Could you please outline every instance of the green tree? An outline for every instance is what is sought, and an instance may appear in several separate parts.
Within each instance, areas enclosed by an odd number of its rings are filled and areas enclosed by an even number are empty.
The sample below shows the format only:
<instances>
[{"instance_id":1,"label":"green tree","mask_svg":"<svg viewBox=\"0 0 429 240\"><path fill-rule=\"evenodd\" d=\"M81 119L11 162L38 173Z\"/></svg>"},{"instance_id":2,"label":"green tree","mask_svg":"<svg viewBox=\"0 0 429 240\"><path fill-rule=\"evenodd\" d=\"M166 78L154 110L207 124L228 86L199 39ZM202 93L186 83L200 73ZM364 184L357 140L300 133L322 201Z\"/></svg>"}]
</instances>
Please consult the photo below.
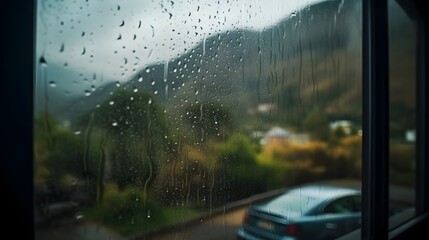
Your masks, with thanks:
<instances>
[{"instance_id":1,"label":"green tree","mask_svg":"<svg viewBox=\"0 0 429 240\"><path fill-rule=\"evenodd\" d=\"M250 140L242 134L235 134L229 138L227 142L220 144L216 147L216 152L215 154L218 165L217 171L218 187L220 192L227 193L227 196L223 196L223 200L229 201L243 198L255 193L265 190L265 184L262 169L257 162L256 156L257 154Z\"/></svg>"},{"instance_id":2,"label":"green tree","mask_svg":"<svg viewBox=\"0 0 429 240\"><path fill-rule=\"evenodd\" d=\"M168 141L169 133L167 123L163 112L150 95L140 92L136 93L131 91L122 90L116 92L108 99L101 104L99 108L94 111L94 125L106 131L108 136L108 145L109 153L107 154L111 165L112 176L121 190L131 184L144 186L145 194L147 194L147 189L154 178L162 161L165 161L169 153L169 146ZM87 115L88 123L91 116Z\"/></svg>"},{"instance_id":3,"label":"green tree","mask_svg":"<svg viewBox=\"0 0 429 240\"><path fill-rule=\"evenodd\" d=\"M327 114L323 110L318 107L315 107L307 114L302 123L303 131L311 133L311 134L319 139L324 140L328 140L329 138L329 122Z\"/></svg>"},{"instance_id":4,"label":"green tree","mask_svg":"<svg viewBox=\"0 0 429 240\"><path fill-rule=\"evenodd\" d=\"M94 184L90 180L96 175L92 168L93 162L89 163L90 168L85 171L83 161L83 145L82 136L74 133L67 127L63 126L48 113L46 112L37 116L34 121L34 143L35 149L34 153L35 191L36 199L48 191L50 201L59 201L71 198L71 194L76 191L76 186L84 186L83 193L87 201L95 195ZM78 201L83 199L74 199Z\"/></svg>"},{"instance_id":5,"label":"green tree","mask_svg":"<svg viewBox=\"0 0 429 240\"><path fill-rule=\"evenodd\" d=\"M188 106L185 110L185 114L187 123L191 126L191 130L198 139L206 140L207 138L211 138L220 139L228 134L233 127L231 115L227 108L217 103L210 102L206 102L199 105L194 105Z\"/></svg>"}]
</instances>

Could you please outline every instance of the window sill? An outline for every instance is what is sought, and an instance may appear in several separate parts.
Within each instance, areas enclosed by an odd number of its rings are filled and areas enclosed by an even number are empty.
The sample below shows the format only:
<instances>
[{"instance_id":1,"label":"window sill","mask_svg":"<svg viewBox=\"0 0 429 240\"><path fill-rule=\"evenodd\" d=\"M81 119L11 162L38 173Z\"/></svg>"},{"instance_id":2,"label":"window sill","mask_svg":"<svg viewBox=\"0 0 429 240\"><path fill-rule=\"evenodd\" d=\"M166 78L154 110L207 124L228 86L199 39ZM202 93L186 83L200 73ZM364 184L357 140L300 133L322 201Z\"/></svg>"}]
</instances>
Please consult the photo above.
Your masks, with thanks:
<instances>
[{"instance_id":1,"label":"window sill","mask_svg":"<svg viewBox=\"0 0 429 240\"><path fill-rule=\"evenodd\" d=\"M424 230L425 226L429 226L429 213L414 218L415 214L415 209L411 208L400 213L399 213L389 218L389 240L408 239L413 239L412 237L417 235ZM337 239L338 240L361 240L361 228L352 232Z\"/></svg>"}]
</instances>

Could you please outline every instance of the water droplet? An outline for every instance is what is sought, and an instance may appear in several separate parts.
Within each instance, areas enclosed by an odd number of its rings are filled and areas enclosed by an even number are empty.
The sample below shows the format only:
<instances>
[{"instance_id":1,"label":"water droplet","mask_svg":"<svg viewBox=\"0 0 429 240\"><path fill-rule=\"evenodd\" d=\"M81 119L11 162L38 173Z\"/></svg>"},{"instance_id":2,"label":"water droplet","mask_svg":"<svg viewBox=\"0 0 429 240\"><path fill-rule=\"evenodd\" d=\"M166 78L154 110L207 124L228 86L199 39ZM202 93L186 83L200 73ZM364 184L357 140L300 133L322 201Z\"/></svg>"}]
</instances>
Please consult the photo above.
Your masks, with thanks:
<instances>
[{"instance_id":1,"label":"water droplet","mask_svg":"<svg viewBox=\"0 0 429 240\"><path fill-rule=\"evenodd\" d=\"M145 71L147 72L145 73L150 73L150 69L148 68L147 67Z\"/></svg>"},{"instance_id":2,"label":"water droplet","mask_svg":"<svg viewBox=\"0 0 429 240\"><path fill-rule=\"evenodd\" d=\"M136 199L136 202L140 201L139 200L138 196Z\"/></svg>"},{"instance_id":3,"label":"water droplet","mask_svg":"<svg viewBox=\"0 0 429 240\"><path fill-rule=\"evenodd\" d=\"M151 84L152 86L155 85L155 81L152 81Z\"/></svg>"},{"instance_id":4,"label":"water droplet","mask_svg":"<svg viewBox=\"0 0 429 240\"><path fill-rule=\"evenodd\" d=\"M56 82L52 81L50 81L49 84L49 86L54 88L55 86L56 88Z\"/></svg>"},{"instance_id":5,"label":"water droplet","mask_svg":"<svg viewBox=\"0 0 429 240\"><path fill-rule=\"evenodd\" d=\"M86 95L84 96L90 96L91 95L91 91L89 90L85 90L84 94Z\"/></svg>"},{"instance_id":6,"label":"water droplet","mask_svg":"<svg viewBox=\"0 0 429 240\"><path fill-rule=\"evenodd\" d=\"M84 55L86 52L86 48L84 47L82 51L81 55Z\"/></svg>"},{"instance_id":7,"label":"water droplet","mask_svg":"<svg viewBox=\"0 0 429 240\"><path fill-rule=\"evenodd\" d=\"M75 131L74 132L75 135L80 135L81 133L81 131L79 130L77 130Z\"/></svg>"},{"instance_id":8,"label":"water droplet","mask_svg":"<svg viewBox=\"0 0 429 240\"><path fill-rule=\"evenodd\" d=\"M152 30L152 37L154 37L154 28L152 25L150 26Z\"/></svg>"},{"instance_id":9,"label":"water droplet","mask_svg":"<svg viewBox=\"0 0 429 240\"><path fill-rule=\"evenodd\" d=\"M120 27L124 26L125 22L123 19L120 25L119 24Z\"/></svg>"},{"instance_id":10,"label":"water droplet","mask_svg":"<svg viewBox=\"0 0 429 240\"><path fill-rule=\"evenodd\" d=\"M117 122L113 122L112 125L113 126L115 127L119 125L118 124Z\"/></svg>"},{"instance_id":11,"label":"water droplet","mask_svg":"<svg viewBox=\"0 0 429 240\"><path fill-rule=\"evenodd\" d=\"M140 77L138 80L138 82L142 82L143 81L143 77Z\"/></svg>"},{"instance_id":12,"label":"water droplet","mask_svg":"<svg viewBox=\"0 0 429 240\"><path fill-rule=\"evenodd\" d=\"M122 37L120 33L119 36L118 35L117 40L120 40Z\"/></svg>"},{"instance_id":13,"label":"water droplet","mask_svg":"<svg viewBox=\"0 0 429 240\"><path fill-rule=\"evenodd\" d=\"M138 89L136 88L132 91L135 93L139 92L138 91Z\"/></svg>"},{"instance_id":14,"label":"water droplet","mask_svg":"<svg viewBox=\"0 0 429 240\"><path fill-rule=\"evenodd\" d=\"M151 217L150 210L149 208L147 218L150 218Z\"/></svg>"},{"instance_id":15,"label":"water droplet","mask_svg":"<svg viewBox=\"0 0 429 240\"><path fill-rule=\"evenodd\" d=\"M116 87L120 87L121 85L119 81L116 82Z\"/></svg>"},{"instance_id":16,"label":"water droplet","mask_svg":"<svg viewBox=\"0 0 429 240\"><path fill-rule=\"evenodd\" d=\"M150 98L149 97L148 104L150 105L152 103L152 99Z\"/></svg>"},{"instance_id":17,"label":"water droplet","mask_svg":"<svg viewBox=\"0 0 429 240\"><path fill-rule=\"evenodd\" d=\"M75 219L78 220L80 220L84 218L84 216L81 212L77 212L75 215Z\"/></svg>"},{"instance_id":18,"label":"water droplet","mask_svg":"<svg viewBox=\"0 0 429 240\"><path fill-rule=\"evenodd\" d=\"M45 56L41 56L39 59L39 63L43 66L46 67L47 66L47 62L45 58L43 57Z\"/></svg>"},{"instance_id":19,"label":"water droplet","mask_svg":"<svg viewBox=\"0 0 429 240\"><path fill-rule=\"evenodd\" d=\"M110 101L109 104L110 105L114 105L114 101Z\"/></svg>"},{"instance_id":20,"label":"water droplet","mask_svg":"<svg viewBox=\"0 0 429 240\"><path fill-rule=\"evenodd\" d=\"M155 89L154 94L157 95L158 93L157 89L156 91Z\"/></svg>"},{"instance_id":21,"label":"water droplet","mask_svg":"<svg viewBox=\"0 0 429 240\"><path fill-rule=\"evenodd\" d=\"M61 44L60 52L64 52L64 47L65 49L64 44L64 43Z\"/></svg>"}]
</instances>

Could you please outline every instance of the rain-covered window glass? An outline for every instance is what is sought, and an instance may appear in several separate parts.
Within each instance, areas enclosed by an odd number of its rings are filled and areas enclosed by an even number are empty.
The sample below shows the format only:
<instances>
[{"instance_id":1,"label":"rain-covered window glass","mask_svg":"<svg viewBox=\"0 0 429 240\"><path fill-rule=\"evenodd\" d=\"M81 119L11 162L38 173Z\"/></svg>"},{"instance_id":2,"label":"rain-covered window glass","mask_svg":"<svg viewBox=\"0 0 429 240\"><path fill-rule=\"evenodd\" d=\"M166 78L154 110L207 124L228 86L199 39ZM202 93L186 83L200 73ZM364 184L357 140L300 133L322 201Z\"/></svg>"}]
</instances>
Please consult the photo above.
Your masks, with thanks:
<instances>
[{"instance_id":1,"label":"rain-covered window glass","mask_svg":"<svg viewBox=\"0 0 429 240\"><path fill-rule=\"evenodd\" d=\"M416 63L417 56L416 43L416 25L398 4L397 1L389 0L388 4L389 44L389 103L390 107L389 126L390 131L389 146L390 161L389 166L390 176L389 180L390 202L390 215L396 215L403 212L404 217L401 217L402 221L408 217L412 217L415 212L409 211L415 204L414 199L415 194L416 164ZM392 225L396 222L391 220Z\"/></svg>"},{"instance_id":2,"label":"rain-covered window glass","mask_svg":"<svg viewBox=\"0 0 429 240\"><path fill-rule=\"evenodd\" d=\"M304 1L229 0L221 1L199 0L192 1L146 0L120 1L104 0L38 0L37 4L36 57L36 83L34 125L34 188L36 239L43 239L177 239L253 238L306 237L311 239L336 237L359 228L360 213L336 215L331 213L329 218L316 217L317 209L336 199L359 196L361 177L362 108L361 103L362 65L361 2L356 0ZM270 205L270 199L288 193L297 195L283 197L298 202ZM396 128L399 137L413 127L405 124ZM413 146L403 141L399 141L403 153ZM407 181L411 178L398 176L397 181ZM407 110L405 103L399 109Z\"/></svg>"}]
</instances>

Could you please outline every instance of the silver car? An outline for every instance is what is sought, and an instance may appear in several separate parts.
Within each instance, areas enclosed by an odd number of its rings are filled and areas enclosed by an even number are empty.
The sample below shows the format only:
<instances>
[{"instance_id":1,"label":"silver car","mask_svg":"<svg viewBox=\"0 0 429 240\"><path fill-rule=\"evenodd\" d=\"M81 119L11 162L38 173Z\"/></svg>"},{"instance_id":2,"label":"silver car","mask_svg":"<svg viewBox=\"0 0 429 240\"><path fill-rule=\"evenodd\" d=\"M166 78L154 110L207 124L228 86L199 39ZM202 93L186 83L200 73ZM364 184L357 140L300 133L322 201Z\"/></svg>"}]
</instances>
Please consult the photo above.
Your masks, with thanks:
<instances>
[{"instance_id":1,"label":"silver car","mask_svg":"<svg viewBox=\"0 0 429 240\"><path fill-rule=\"evenodd\" d=\"M360 190L353 188L339 187L323 185L308 185L290 190L279 196L265 203L252 205L246 212L243 221L243 226L239 229L237 234L239 239L255 240L258 239L299 240L309 239L310 240L321 240L334 239L338 237L360 228L361 216L361 194Z\"/></svg>"}]
</instances>

